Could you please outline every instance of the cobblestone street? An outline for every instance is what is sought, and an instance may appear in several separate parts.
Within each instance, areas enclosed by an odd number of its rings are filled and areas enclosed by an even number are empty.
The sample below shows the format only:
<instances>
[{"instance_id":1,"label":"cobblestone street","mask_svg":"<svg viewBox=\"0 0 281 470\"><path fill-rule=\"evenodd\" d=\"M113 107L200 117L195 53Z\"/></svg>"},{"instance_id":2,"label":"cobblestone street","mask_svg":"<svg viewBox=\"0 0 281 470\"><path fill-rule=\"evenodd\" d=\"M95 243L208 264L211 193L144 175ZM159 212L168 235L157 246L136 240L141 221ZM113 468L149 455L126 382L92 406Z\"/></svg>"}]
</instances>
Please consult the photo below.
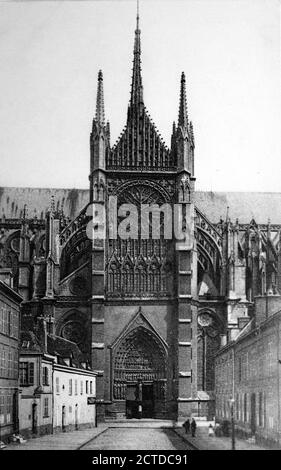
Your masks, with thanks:
<instances>
[{"instance_id":1,"label":"cobblestone street","mask_svg":"<svg viewBox=\"0 0 281 470\"><path fill-rule=\"evenodd\" d=\"M231 450L231 437L214 437L210 438L208 435L208 426L209 422L198 422L196 437L192 438L190 434L186 434L181 424L170 421L144 420L131 420L122 422L113 422L100 424L97 428L93 428L76 431L45 435L36 438L32 438L21 444L16 443L10 444L3 451L19 450L185 450L195 449L202 450ZM265 450L265 448L236 437L236 450Z\"/></svg>"},{"instance_id":2,"label":"cobblestone street","mask_svg":"<svg viewBox=\"0 0 281 470\"><path fill-rule=\"evenodd\" d=\"M110 428L98 436L80 449L83 450L144 450L188 450L188 444L178 435L171 429L129 428Z\"/></svg>"}]
</instances>

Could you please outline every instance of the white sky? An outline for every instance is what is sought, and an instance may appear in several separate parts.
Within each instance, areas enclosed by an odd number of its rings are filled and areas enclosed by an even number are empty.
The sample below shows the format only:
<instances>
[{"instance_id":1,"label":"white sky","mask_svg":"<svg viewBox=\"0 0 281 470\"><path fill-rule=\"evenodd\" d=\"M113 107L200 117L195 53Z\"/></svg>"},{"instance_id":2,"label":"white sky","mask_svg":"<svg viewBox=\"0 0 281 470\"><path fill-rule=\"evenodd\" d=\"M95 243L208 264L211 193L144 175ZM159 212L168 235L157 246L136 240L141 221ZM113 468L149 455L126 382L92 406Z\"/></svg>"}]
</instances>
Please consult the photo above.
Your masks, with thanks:
<instances>
[{"instance_id":1,"label":"white sky","mask_svg":"<svg viewBox=\"0 0 281 470\"><path fill-rule=\"evenodd\" d=\"M142 69L145 105L169 147L173 119L177 120L181 71L186 71L189 117L193 120L195 137L195 165L198 189L210 190L269 191L281 191L280 110L280 2L275 0L140 0L140 19L142 50ZM0 186L70 187L88 188L89 156L89 135L95 107L97 76L100 67L104 74L105 102L106 117L111 124L112 146L124 127L130 88L136 9L136 0L99 1L36 1L0 2Z\"/></svg>"}]
</instances>

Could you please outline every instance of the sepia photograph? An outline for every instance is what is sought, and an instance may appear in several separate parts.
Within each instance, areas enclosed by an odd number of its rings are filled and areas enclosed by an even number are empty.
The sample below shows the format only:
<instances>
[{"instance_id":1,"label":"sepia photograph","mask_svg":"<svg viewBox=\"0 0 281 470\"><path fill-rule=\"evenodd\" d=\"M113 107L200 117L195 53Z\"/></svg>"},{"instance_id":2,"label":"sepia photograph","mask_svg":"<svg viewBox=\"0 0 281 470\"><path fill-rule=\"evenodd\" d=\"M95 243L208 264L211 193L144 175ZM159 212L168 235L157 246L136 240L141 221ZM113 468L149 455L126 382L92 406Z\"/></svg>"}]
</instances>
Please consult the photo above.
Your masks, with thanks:
<instances>
[{"instance_id":1,"label":"sepia photograph","mask_svg":"<svg viewBox=\"0 0 281 470\"><path fill-rule=\"evenodd\" d=\"M76 451L72 455L87 456L88 464L118 466L163 464L174 465L196 461L194 451L281 450L281 191L280 0L0 0L0 447L0 459L22 458L18 451Z\"/></svg>"}]
</instances>

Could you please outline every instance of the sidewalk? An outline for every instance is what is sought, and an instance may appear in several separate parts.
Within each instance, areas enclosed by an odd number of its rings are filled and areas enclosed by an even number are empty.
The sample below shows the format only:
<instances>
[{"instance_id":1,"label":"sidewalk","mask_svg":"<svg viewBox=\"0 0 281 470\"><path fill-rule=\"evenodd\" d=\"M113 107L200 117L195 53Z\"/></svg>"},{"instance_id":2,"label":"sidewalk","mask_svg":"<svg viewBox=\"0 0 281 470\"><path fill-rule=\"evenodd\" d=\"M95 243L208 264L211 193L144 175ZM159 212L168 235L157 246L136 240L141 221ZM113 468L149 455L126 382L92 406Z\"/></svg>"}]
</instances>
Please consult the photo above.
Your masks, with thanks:
<instances>
[{"instance_id":1,"label":"sidewalk","mask_svg":"<svg viewBox=\"0 0 281 470\"><path fill-rule=\"evenodd\" d=\"M27 440L27 442L21 444L13 443L9 444L3 451L12 450L78 450L80 446L86 443L103 432L108 428L108 425L101 424L96 428L92 428L81 430L68 432L64 432L53 434L41 436Z\"/></svg>"},{"instance_id":2,"label":"sidewalk","mask_svg":"<svg viewBox=\"0 0 281 470\"><path fill-rule=\"evenodd\" d=\"M3 451L10 450L77 450L91 440L104 432L109 428L173 428L176 433L199 450L231 450L231 437L208 437L208 422L197 422L196 438L192 438L190 433L186 434L181 423L176 423L172 421L141 420L131 420L129 421L109 422L101 424L96 428L91 428L77 431L65 432L41 436L33 438L22 444L12 443L8 445ZM236 450L267 450L266 448L255 445L241 439L236 439Z\"/></svg>"},{"instance_id":3,"label":"sidewalk","mask_svg":"<svg viewBox=\"0 0 281 470\"><path fill-rule=\"evenodd\" d=\"M101 424L96 428L91 428L77 431L63 432L45 435L34 438L28 439L27 442L21 444L15 443L8 444L4 450L78 450L83 445L95 437L96 437L105 431L109 428L155 428L172 428L175 426L175 422L171 420L165 420L141 419L143 420L135 419L128 420L110 421Z\"/></svg>"},{"instance_id":4,"label":"sidewalk","mask_svg":"<svg viewBox=\"0 0 281 470\"><path fill-rule=\"evenodd\" d=\"M191 433L186 434L186 433L182 426L174 429L176 433L195 446L199 450L231 450L231 437L218 437L214 436L210 437L208 435L208 428L209 422L202 423L197 423L196 437L191 437ZM236 450L269 450L263 447L250 443L245 440L236 438L235 443Z\"/></svg>"}]
</instances>

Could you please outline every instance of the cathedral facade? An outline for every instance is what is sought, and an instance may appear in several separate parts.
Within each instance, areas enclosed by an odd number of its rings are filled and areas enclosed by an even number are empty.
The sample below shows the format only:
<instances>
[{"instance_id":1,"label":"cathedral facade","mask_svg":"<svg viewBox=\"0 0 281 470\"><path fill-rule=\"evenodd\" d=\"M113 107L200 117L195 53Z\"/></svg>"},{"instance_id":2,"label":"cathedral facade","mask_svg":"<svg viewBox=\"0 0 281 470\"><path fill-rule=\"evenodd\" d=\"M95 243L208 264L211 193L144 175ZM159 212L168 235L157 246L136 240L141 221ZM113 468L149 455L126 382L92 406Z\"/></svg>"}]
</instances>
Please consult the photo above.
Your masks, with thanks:
<instances>
[{"instance_id":1,"label":"cathedral facade","mask_svg":"<svg viewBox=\"0 0 281 470\"><path fill-rule=\"evenodd\" d=\"M173 124L170 149L165 145L144 104L141 68L141 47L138 17L134 43L133 71L126 126L115 144L111 147L109 123L105 121L102 71L98 76L96 111L90 137L90 191L1 188L0 251L0 268L11 269L15 288L23 297L22 314L31 331L36 326L37 318L44 316L55 334L76 343L97 373L97 399L99 418L176 418L196 414L212 415L214 411L214 357L226 335L230 338L254 315L253 302L257 295L281 293L281 268L280 223L267 220L274 200L258 195L262 203L258 214L256 200L246 196L199 193L195 191L194 154L195 147L193 128L187 110L185 74L181 76L178 122ZM166 238L161 226L159 237L143 238L139 229L136 235L109 237L109 207L111 198L116 198L119 220L127 216L126 205L131 204L138 209L144 205L168 205L174 210L175 205L181 209L183 225L189 234L188 243L178 245L176 237ZM89 236L88 229L97 207L105 209L105 239ZM281 207L281 197L277 194L276 206ZM242 215L242 222L232 215Z\"/></svg>"}]
</instances>

